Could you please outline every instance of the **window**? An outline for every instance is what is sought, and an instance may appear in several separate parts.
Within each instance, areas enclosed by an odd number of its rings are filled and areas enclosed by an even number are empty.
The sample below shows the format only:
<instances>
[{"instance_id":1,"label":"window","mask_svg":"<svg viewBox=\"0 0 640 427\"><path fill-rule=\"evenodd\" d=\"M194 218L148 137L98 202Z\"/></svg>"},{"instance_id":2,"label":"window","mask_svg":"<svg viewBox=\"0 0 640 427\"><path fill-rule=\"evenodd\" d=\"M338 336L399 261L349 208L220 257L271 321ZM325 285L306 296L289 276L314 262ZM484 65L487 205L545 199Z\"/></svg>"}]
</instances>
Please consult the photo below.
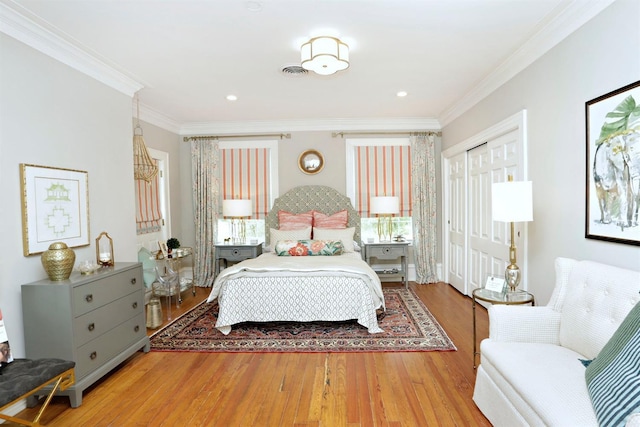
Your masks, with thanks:
<instances>
[{"instance_id":1,"label":"window","mask_svg":"<svg viewBox=\"0 0 640 427\"><path fill-rule=\"evenodd\" d=\"M411 152L409 138L378 138L374 139L346 139L347 176L347 193L362 218L361 227L361 234L364 241L370 238L377 240L378 236L377 227L377 218L370 214L369 203L371 197L380 196L395 196L399 198L400 204L400 214L393 217L394 236L400 235L407 239L412 241L411 201L412 197L411 170Z\"/></svg>"},{"instance_id":2,"label":"window","mask_svg":"<svg viewBox=\"0 0 640 427\"><path fill-rule=\"evenodd\" d=\"M229 199L252 199L253 215L246 222L246 239L251 240L265 241L265 224L264 220L277 195L278 182L277 167L277 141L222 141L218 144L220 149L221 183L222 187L220 204L222 208L222 200ZM219 213L217 236L217 242L231 236L231 220L222 217L222 212Z\"/></svg>"}]
</instances>

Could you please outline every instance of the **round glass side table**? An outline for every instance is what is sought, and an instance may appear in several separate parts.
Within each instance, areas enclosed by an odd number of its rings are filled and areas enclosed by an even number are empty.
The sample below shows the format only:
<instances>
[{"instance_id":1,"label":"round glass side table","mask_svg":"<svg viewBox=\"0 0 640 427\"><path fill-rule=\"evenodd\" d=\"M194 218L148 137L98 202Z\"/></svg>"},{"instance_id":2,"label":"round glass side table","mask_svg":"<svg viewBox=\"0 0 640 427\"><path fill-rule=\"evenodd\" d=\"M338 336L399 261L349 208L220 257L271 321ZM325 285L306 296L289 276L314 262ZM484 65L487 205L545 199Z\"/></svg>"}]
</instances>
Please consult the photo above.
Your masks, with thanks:
<instances>
[{"instance_id":1,"label":"round glass side table","mask_svg":"<svg viewBox=\"0 0 640 427\"><path fill-rule=\"evenodd\" d=\"M534 295L528 292L519 290L512 292L508 292L500 293L488 290L484 288L476 288L472 293L473 328L473 366L476 370L476 357L480 354L477 348L476 323L476 305L477 301L487 302L491 304L512 305L519 305L530 304L535 307L535 300Z\"/></svg>"}]
</instances>

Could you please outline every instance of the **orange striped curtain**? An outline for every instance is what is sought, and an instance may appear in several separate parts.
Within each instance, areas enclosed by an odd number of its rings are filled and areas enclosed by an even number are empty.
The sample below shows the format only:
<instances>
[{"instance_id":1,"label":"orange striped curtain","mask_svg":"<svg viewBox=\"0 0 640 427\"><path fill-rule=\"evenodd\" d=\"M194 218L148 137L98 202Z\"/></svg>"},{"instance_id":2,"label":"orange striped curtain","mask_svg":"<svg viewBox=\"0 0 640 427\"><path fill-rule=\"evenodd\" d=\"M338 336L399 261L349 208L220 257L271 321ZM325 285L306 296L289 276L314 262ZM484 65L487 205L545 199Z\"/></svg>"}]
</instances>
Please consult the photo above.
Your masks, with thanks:
<instances>
[{"instance_id":1,"label":"orange striped curtain","mask_svg":"<svg viewBox=\"0 0 640 427\"><path fill-rule=\"evenodd\" d=\"M221 149L222 179L222 200L231 199L251 199L254 212L252 218L265 218L269 209L270 192L269 167L269 148L243 148L241 149Z\"/></svg>"},{"instance_id":2,"label":"orange striped curtain","mask_svg":"<svg viewBox=\"0 0 640 427\"><path fill-rule=\"evenodd\" d=\"M162 223L162 216L159 197L159 179L157 174L149 183L143 180L135 180L136 202L136 230L137 234L145 234L160 231Z\"/></svg>"},{"instance_id":3,"label":"orange striped curtain","mask_svg":"<svg viewBox=\"0 0 640 427\"><path fill-rule=\"evenodd\" d=\"M411 158L411 146L355 146L355 173L356 177L355 190L355 208L362 217L371 217L369 210L369 201L371 197L380 196L398 196L400 203L400 216L411 216L412 205Z\"/></svg>"}]
</instances>

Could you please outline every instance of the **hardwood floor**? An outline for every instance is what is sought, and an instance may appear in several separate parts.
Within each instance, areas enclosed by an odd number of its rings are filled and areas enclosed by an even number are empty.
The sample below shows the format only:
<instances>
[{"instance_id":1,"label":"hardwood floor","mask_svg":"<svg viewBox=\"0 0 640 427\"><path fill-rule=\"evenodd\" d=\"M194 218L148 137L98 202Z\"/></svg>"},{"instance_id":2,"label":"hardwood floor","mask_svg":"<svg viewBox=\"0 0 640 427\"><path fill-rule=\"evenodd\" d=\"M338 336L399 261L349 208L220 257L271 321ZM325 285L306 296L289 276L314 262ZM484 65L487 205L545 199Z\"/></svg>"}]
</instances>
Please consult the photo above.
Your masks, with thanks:
<instances>
[{"instance_id":1,"label":"hardwood floor","mask_svg":"<svg viewBox=\"0 0 640 427\"><path fill-rule=\"evenodd\" d=\"M55 398L40 421L46 426L437 426L491 426L472 401L475 374L472 351L472 301L444 283L421 285L410 284L457 346L457 351L445 352L371 353L314 353L310 354L272 353L199 353L139 352L102 380L84 392L83 404L73 410L64 396ZM478 341L488 335L487 311L478 305ZM197 297L187 296L181 308L184 312L207 297L209 289L198 288ZM21 412L20 417L33 417L38 407ZM385 283L385 287L399 286Z\"/></svg>"}]
</instances>

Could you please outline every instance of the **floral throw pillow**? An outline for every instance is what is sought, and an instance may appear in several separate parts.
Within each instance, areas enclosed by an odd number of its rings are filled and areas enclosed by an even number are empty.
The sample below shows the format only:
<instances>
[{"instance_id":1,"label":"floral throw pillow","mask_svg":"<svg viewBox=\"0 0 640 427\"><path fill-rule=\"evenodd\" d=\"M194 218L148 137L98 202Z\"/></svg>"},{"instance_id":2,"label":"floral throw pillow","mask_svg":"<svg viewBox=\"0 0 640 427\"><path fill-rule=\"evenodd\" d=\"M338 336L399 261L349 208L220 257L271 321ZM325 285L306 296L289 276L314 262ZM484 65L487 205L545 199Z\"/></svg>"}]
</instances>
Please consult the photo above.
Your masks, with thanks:
<instances>
[{"instance_id":1,"label":"floral throw pillow","mask_svg":"<svg viewBox=\"0 0 640 427\"><path fill-rule=\"evenodd\" d=\"M276 243L274 252L279 256L328 256L341 255L344 251L344 246L340 240L284 240Z\"/></svg>"}]
</instances>

